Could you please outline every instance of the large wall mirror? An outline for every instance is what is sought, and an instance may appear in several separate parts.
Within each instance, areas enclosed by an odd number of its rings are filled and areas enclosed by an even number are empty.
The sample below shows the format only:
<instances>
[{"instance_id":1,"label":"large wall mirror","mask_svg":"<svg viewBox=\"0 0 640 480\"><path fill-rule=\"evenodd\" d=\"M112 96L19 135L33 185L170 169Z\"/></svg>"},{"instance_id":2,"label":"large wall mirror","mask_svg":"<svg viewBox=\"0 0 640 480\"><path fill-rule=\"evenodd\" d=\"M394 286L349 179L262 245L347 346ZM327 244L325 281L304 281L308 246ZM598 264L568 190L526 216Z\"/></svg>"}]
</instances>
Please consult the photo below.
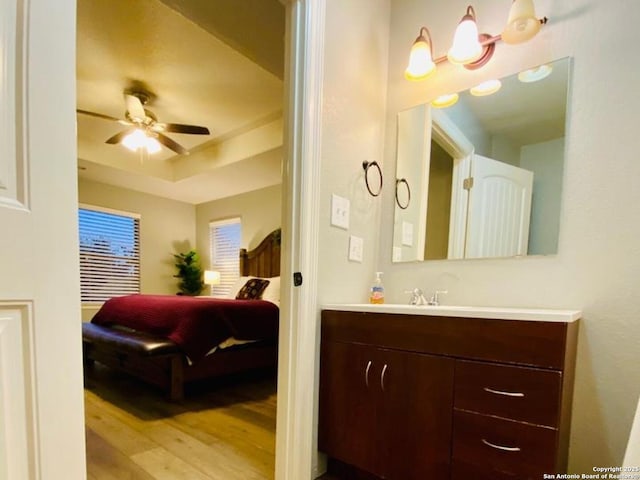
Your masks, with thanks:
<instances>
[{"instance_id":1,"label":"large wall mirror","mask_svg":"<svg viewBox=\"0 0 640 480\"><path fill-rule=\"evenodd\" d=\"M566 58L501 79L501 88L493 94L476 96L468 92L460 92L457 103L445 108L424 104L398 114L396 188L394 230L392 260L396 262L448 259L508 257L557 254L565 145L565 131L570 59Z\"/></svg>"}]
</instances>

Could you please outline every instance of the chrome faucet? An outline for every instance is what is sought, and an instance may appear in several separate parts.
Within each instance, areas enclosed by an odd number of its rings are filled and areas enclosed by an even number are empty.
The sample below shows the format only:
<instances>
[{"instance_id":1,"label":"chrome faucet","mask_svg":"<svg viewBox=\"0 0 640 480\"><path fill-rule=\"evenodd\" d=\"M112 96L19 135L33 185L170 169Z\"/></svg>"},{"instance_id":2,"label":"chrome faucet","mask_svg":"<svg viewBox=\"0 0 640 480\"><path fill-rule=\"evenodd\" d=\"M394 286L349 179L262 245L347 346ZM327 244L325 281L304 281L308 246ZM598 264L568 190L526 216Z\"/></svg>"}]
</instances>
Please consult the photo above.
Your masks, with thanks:
<instances>
[{"instance_id":1,"label":"chrome faucet","mask_svg":"<svg viewBox=\"0 0 640 480\"><path fill-rule=\"evenodd\" d=\"M440 305L439 296L441 294L446 294L449 292L445 290L444 291L440 290L436 290L427 303L428 305L433 306L438 306Z\"/></svg>"},{"instance_id":2,"label":"chrome faucet","mask_svg":"<svg viewBox=\"0 0 640 480\"><path fill-rule=\"evenodd\" d=\"M411 291L404 292L406 293L410 293L411 297L409 303L411 305L425 305L428 303L426 299L422 290L418 288L416 288Z\"/></svg>"}]
</instances>

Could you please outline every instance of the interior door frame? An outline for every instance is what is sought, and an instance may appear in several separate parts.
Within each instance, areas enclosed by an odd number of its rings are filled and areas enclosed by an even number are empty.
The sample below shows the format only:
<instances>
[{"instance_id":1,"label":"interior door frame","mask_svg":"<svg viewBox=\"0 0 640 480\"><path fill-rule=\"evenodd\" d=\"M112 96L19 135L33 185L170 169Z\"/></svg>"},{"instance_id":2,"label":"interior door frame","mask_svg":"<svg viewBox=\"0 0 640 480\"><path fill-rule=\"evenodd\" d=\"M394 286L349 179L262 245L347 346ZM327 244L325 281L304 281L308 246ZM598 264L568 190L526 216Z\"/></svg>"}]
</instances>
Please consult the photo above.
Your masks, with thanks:
<instances>
[{"instance_id":1,"label":"interior door frame","mask_svg":"<svg viewBox=\"0 0 640 480\"><path fill-rule=\"evenodd\" d=\"M432 140L438 143L453 159L453 170L449 232L448 259L459 259L464 258L465 252L468 204L468 191L464 187L464 180L470 176L471 160L474 150L473 144L452 120L438 108L432 108Z\"/></svg>"},{"instance_id":2,"label":"interior door frame","mask_svg":"<svg viewBox=\"0 0 640 480\"><path fill-rule=\"evenodd\" d=\"M291 285L282 291L280 313L275 480L301 480L315 478L321 473L319 469L314 424L317 401L315 397L317 342L316 319L319 315L317 299L317 258L319 233L322 109L322 94L326 0L280 0L286 5L285 104L283 180L282 243L281 275L285 278L283 285ZM302 274L302 285L293 286L294 271Z\"/></svg>"}]
</instances>

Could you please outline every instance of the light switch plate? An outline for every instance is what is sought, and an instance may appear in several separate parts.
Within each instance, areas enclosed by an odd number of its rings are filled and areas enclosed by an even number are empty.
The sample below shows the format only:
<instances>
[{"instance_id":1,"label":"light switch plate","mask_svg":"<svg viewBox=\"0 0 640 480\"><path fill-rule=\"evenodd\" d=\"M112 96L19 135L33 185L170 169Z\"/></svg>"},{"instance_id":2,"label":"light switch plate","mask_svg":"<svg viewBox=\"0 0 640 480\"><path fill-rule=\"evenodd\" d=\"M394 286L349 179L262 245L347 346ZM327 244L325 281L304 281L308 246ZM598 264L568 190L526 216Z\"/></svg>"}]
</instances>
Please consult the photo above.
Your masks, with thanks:
<instances>
[{"instance_id":1,"label":"light switch plate","mask_svg":"<svg viewBox=\"0 0 640 480\"><path fill-rule=\"evenodd\" d=\"M351 235L349 239L349 253L348 258L350 261L361 262L363 261L363 238Z\"/></svg>"},{"instance_id":2,"label":"light switch plate","mask_svg":"<svg viewBox=\"0 0 640 480\"><path fill-rule=\"evenodd\" d=\"M403 248L394 246L393 248L392 261L394 262L398 262L402 261L402 249Z\"/></svg>"},{"instance_id":3,"label":"light switch plate","mask_svg":"<svg viewBox=\"0 0 640 480\"><path fill-rule=\"evenodd\" d=\"M341 228L345 229L349 229L349 219L350 203L349 199L333 194L331 202L331 225Z\"/></svg>"},{"instance_id":4,"label":"light switch plate","mask_svg":"<svg viewBox=\"0 0 640 480\"><path fill-rule=\"evenodd\" d=\"M407 246L413 246L413 224L409 222L403 221L402 224L402 245Z\"/></svg>"}]
</instances>

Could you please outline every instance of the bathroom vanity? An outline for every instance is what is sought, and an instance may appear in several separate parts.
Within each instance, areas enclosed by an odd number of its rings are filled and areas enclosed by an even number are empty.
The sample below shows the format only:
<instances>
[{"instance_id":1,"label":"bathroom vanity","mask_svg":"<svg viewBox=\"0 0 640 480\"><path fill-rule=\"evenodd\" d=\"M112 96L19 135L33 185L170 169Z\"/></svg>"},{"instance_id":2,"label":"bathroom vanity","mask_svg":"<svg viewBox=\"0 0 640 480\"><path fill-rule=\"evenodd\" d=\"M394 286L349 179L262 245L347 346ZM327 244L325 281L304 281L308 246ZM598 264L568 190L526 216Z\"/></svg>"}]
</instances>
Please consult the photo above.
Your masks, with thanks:
<instances>
[{"instance_id":1,"label":"bathroom vanity","mask_svg":"<svg viewBox=\"0 0 640 480\"><path fill-rule=\"evenodd\" d=\"M541 479L544 473L566 472L579 311L388 305L328 305L322 310L319 406L319 449L329 456L329 473L338 479L443 480L514 480Z\"/></svg>"}]
</instances>

